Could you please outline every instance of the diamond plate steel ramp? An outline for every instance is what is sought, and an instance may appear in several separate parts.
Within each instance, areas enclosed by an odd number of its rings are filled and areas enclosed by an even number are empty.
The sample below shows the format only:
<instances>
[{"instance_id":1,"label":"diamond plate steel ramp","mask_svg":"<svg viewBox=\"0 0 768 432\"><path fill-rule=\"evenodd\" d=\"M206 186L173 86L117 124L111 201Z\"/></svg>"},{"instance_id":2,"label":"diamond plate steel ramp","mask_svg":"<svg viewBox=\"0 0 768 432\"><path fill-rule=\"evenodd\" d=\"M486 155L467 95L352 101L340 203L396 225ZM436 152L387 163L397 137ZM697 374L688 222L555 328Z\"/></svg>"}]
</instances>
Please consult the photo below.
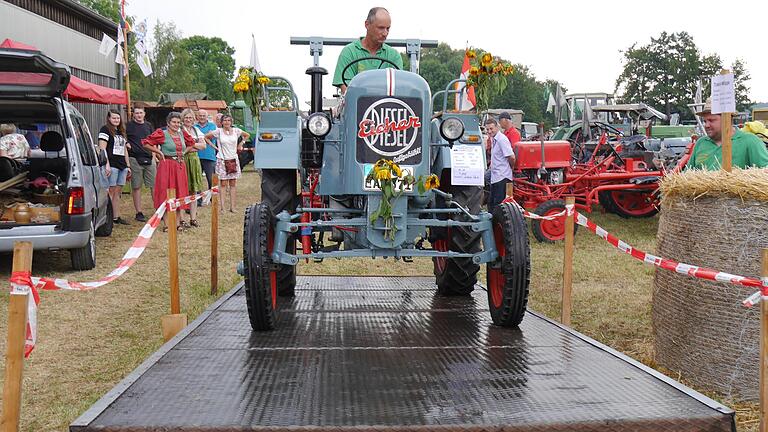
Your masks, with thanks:
<instances>
[{"instance_id":1,"label":"diamond plate steel ramp","mask_svg":"<svg viewBox=\"0 0 768 432\"><path fill-rule=\"evenodd\" d=\"M146 361L72 424L70 431L292 431L431 431L734 431L734 411L593 340L529 311L518 330L492 326L483 289L477 289L471 298L437 298L433 278L409 277L303 277L299 278L295 299L280 299L278 329L271 332L251 332L241 286L235 288Z\"/></svg>"}]
</instances>

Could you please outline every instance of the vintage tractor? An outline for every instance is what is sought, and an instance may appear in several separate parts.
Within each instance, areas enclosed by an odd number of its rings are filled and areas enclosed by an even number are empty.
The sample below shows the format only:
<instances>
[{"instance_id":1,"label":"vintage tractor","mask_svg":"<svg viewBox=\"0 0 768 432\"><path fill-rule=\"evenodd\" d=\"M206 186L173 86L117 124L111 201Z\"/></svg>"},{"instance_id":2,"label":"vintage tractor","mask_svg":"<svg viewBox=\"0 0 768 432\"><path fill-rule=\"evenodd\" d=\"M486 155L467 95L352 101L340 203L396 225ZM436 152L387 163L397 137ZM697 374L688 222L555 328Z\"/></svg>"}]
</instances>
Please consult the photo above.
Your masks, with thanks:
<instances>
[{"instance_id":1,"label":"vintage tractor","mask_svg":"<svg viewBox=\"0 0 768 432\"><path fill-rule=\"evenodd\" d=\"M609 124L592 121L589 126L591 131L582 135L598 133L595 140L577 141L560 140L516 143L517 154L513 196L516 202L542 216L549 216L560 213L565 209L565 197L574 196L577 208L590 213L593 204L600 203L605 210L626 218L650 217L657 213L659 204L658 182L662 176L669 172L681 169L689 159L692 146L691 138L651 139L644 135L636 134L625 137L622 131ZM543 242L554 242L563 239L565 234L565 225L562 217L551 220L532 220L532 232L537 240Z\"/></svg>"},{"instance_id":2,"label":"vintage tractor","mask_svg":"<svg viewBox=\"0 0 768 432\"><path fill-rule=\"evenodd\" d=\"M292 105L288 110L261 110L255 165L262 170L262 201L249 207L245 212L242 271L250 322L254 330L269 330L277 326L277 296L293 296L296 283L296 266L303 259L365 257L409 261L416 257L432 257L438 296L467 296L473 291L481 264L486 264L489 308L493 323L503 326L516 326L522 321L527 301L530 269L527 227L519 209L510 203L495 207L491 214L480 210L485 163L478 119L475 114L446 110L448 95L457 93L450 84L443 95L443 110L435 113L428 83L416 72L421 46L434 47L436 42L413 40L387 41L392 46L406 48L411 60L411 71L399 70L387 60L373 57L356 60L345 67L344 81L348 88L336 111L322 111L322 78L328 72L318 64L323 45L345 45L353 39L291 38L291 44L309 45L315 64L305 72L311 77L311 109L305 117L287 80L273 79L286 85L264 88L265 107L269 107L271 95L289 92ZM398 171L388 184L374 175L384 167ZM379 69L366 70L351 77L361 61L379 62Z\"/></svg>"}]
</instances>

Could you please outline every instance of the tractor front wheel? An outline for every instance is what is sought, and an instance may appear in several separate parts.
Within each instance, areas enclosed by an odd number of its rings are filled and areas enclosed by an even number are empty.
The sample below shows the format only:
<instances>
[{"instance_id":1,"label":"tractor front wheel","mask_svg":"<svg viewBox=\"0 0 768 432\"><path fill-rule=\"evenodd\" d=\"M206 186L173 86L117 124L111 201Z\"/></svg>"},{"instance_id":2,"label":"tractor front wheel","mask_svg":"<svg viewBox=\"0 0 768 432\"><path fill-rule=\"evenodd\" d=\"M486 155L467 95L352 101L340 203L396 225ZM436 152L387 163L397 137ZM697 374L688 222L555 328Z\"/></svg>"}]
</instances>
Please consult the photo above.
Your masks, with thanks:
<instances>
[{"instance_id":1,"label":"tractor front wheel","mask_svg":"<svg viewBox=\"0 0 768 432\"><path fill-rule=\"evenodd\" d=\"M517 326L523 319L527 303L530 279L530 248L526 223L519 209L509 203L503 203L493 208L493 226L495 243L499 254L498 259L486 265L489 309L493 323L500 326L509 327Z\"/></svg>"},{"instance_id":2,"label":"tractor front wheel","mask_svg":"<svg viewBox=\"0 0 768 432\"><path fill-rule=\"evenodd\" d=\"M275 216L284 210L291 212L295 211L298 202L297 185L297 171L293 169L263 169L261 187L262 203L267 203ZM291 265L279 265L276 273L278 296L290 297L294 296L296 281L296 267ZM294 254L296 249L296 239L292 236L286 244L286 253Z\"/></svg>"},{"instance_id":3,"label":"tractor front wheel","mask_svg":"<svg viewBox=\"0 0 768 432\"><path fill-rule=\"evenodd\" d=\"M659 212L658 208L659 204L658 199L652 191L632 190L617 190L613 191L607 191L607 199L611 202L612 212L624 218L645 218L653 216Z\"/></svg>"},{"instance_id":4,"label":"tractor front wheel","mask_svg":"<svg viewBox=\"0 0 768 432\"><path fill-rule=\"evenodd\" d=\"M539 242L552 243L565 239L565 217L559 217L552 220L543 220L533 219L531 223L534 236ZM565 211L565 201L561 199L553 199L545 202L539 205L534 211L537 215L544 216L551 216ZM574 234L579 227L574 224Z\"/></svg>"},{"instance_id":5,"label":"tractor front wheel","mask_svg":"<svg viewBox=\"0 0 768 432\"><path fill-rule=\"evenodd\" d=\"M434 257L433 262L438 294L444 296L466 296L471 294L477 281L477 276L480 266L473 262L471 258L454 258ZM475 232L469 227L463 226L435 230L438 234L432 236L434 248L441 251L450 251L466 253L478 253L481 249L481 243L480 233ZM452 194L454 201L467 209L473 215L479 214L481 205L483 191L481 187L463 186L449 186L442 190ZM469 220L465 214L454 216L455 219L465 221Z\"/></svg>"},{"instance_id":6,"label":"tractor front wheel","mask_svg":"<svg viewBox=\"0 0 768 432\"><path fill-rule=\"evenodd\" d=\"M260 203L246 208L243 238L243 254L245 274L245 294L249 318L253 331L274 330L276 321L277 273L276 268L271 258L273 248L275 219L269 206L265 203Z\"/></svg>"}]
</instances>

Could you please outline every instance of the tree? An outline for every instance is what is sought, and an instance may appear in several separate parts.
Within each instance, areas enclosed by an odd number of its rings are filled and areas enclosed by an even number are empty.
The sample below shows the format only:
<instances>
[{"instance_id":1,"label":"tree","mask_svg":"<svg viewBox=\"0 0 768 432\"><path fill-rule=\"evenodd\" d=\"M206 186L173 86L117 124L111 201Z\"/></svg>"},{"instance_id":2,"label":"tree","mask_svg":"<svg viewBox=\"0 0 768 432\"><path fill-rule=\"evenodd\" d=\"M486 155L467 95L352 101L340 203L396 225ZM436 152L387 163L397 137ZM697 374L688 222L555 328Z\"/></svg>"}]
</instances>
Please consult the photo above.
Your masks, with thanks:
<instances>
[{"instance_id":1,"label":"tree","mask_svg":"<svg viewBox=\"0 0 768 432\"><path fill-rule=\"evenodd\" d=\"M749 111L753 103L749 97L749 93L750 89L747 85L747 81L751 79L749 72L746 70L746 66L741 59L736 59L731 66L731 70L734 75L734 81L736 100L736 109L740 112Z\"/></svg>"},{"instance_id":2,"label":"tree","mask_svg":"<svg viewBox=\"0 0 768 432\"><path fill-rule=\"evenodd\" d=\"M156 101L161 93L178 92L197 92L205 90L205 85L199 81L198 76L194 73L190 54L182 47L180 35L174 23L163 23L158 21L154 29L154 47L150 53L150 60L153 66L153 74L146 78L136 64L131 62L131 69L132 99Z\"/></svg>"},{"instance_id":3,"label":"tree","mask_svg":"<svg viewBox=\"0 0 768 432\"><path fill-rule=\"evenodd\" d=\"M83 5L91 9L116 23L120 23L120 9L118 0L77 0Z\"/></svg>"},{"instance_id":4,"label":"tree","mask_svg":"<svg viewBox=\"0 0 768 432\"><path fill-rule=\"evenodd\" d=\"M235 71L234 48L228 45L225 41L218 37L191 36L180 41L180 47L190 55L190 65L197 82L201 83L209 97L213 99L221 99L229 101L233 100L232 79Z\"/></svg>"},{"instance_id":5,"label":"tree","mask_svg":"<svg viewBox=\"0 0 768 432\"><path fill-rule=\"evenodd\" d=\"M687 106L692 100L699 80L702 79L704 95L709 94L710 77L719 72L723 63L717 54L703 55L687 32L673 33L662 32L657 38L652 38L649 44L642 46L633 45L624 52L624 68L616 83L616 92L621 94L622 102L645 102L668 113L679 112L684 119L693 119L693 114ZM737 75L737 104L748 105L748 88L744 83L750 78L742 61L734 62L733 68Z\"/></svg>"}]
</instances>

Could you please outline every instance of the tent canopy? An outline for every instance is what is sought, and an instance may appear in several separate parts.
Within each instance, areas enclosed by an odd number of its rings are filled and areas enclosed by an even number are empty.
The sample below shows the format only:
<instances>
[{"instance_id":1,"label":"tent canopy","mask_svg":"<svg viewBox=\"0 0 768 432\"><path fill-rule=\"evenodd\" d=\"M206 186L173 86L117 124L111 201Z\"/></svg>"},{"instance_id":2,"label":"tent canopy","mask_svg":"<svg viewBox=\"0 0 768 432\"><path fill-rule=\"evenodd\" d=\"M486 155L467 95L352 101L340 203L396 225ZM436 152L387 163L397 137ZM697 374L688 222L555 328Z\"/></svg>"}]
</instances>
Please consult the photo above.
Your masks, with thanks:
<instances>
[{"instance_id":1,"label":"tent canopy","mask_svg":"<svg viewBox=\"0 0 768 432\"><path fill-rule=\"evenodd\" d=\"M75 76L71 75L69 84L63 94L70 102L84 102L102 104L110 104L127 105L127 92L122 90L101 86L81 79ZM6 38L0 45L0 49L12 49L32 51L39 51L36 47Z\"/></svg>"}]
</instances>

